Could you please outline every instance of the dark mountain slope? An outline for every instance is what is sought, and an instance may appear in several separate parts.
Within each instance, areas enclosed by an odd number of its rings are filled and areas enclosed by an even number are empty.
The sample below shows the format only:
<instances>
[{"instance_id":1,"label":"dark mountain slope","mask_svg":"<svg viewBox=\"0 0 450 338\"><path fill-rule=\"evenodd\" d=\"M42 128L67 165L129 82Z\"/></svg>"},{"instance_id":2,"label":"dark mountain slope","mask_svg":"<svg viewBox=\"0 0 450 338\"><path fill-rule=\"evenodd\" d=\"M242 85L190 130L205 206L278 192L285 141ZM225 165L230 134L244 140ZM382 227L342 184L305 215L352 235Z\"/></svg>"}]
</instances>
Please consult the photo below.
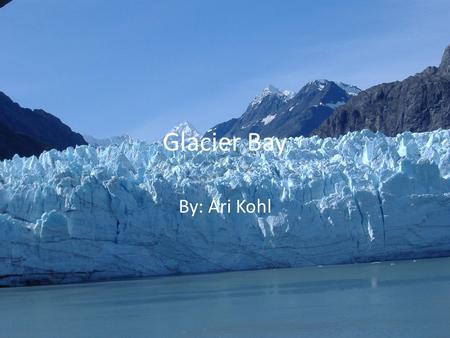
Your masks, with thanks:
<instances>
[{"instance_id":1,"label":"dark mountain slope","mask_svg":"<svg viewBox=\"0 0 450 338\"><path fill-rule=\"evenodd\" d=\"M50 148L49 146L41 143L29 137L29 136L14 132L4 124L0 123L0 159L7 159L12 158L15 154L19 154L22 156L29 156L40 153L45 150Z\"/></svg>"},{"instance_id":2,"label":"dark mountain slope","mask_svg":"<svg viewBox=\"0 0 450 338\"><path fill-rule=\"evenodd\" d=\"M439 67L428 67L422 72L401 81L382 84L369 88L351 99L344 105L338 108L319 128L315 133L322 137L342 135L350 131L369 129L382 132L388 135L395 135L405 131L420 132L434 130L440 128L450 128L450 45L445 51Z\"/></svg>"},{"instance_id":3,"label":"dark mountain slope","mask_svg":"<svg viewBox=\"0 0 450 338\"><path fill-rule=\"evenodd\" d=\"M81 135L72 131L68 126L63 123L56 117L40 109L34 110L23 108L13 101L6 95L0 91L0 130L1 134L0 139L0 159L11 158L14 154L18 154L22 156L39 155L43 150L55 149L62 150L70 146L87 144Z\"/></svg>"},{"instance_id":4,"label":"dark mountain slope","mask_svg":"<svg viewBox=\"0 0 450 338\"><path fill-rule=\"evenodd\" d=\"M13 0L0 0L0 8L6 5L7 4Z\"/></svg>"}]
</instances>

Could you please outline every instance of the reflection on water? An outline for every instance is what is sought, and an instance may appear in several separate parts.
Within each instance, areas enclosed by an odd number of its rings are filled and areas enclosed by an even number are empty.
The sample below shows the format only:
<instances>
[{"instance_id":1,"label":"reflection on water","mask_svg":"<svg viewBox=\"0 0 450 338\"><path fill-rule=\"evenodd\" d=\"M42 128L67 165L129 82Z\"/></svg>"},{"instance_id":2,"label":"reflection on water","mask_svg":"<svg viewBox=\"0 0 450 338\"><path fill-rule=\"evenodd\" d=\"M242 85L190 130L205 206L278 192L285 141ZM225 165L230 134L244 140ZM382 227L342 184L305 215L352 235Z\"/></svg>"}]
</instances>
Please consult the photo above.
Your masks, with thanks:
<instances>
[{"instance_id":1,"label":"reflection on water","mask_svg":"<svg viewBox=\"0 0 450 338\"><path fill-rule=\"evenodd\" d=\"M143 280L75 285L5 289L0 290L0 337L258 337L447 337L450 331L450 258L407 262L349 265L292 269L254 271L188 276L162 277Z\"/></svg>"}]
</instances>

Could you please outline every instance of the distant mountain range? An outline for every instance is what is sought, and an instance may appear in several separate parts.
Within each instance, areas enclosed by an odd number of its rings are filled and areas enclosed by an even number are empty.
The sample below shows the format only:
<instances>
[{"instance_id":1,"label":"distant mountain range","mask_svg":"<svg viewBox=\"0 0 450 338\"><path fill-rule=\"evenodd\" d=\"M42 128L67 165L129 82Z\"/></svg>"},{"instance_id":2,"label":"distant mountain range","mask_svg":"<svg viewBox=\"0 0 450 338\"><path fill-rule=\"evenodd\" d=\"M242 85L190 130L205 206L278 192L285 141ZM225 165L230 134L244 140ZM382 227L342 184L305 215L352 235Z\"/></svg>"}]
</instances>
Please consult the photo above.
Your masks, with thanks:
<instances>
[{"instance_id":1,"label":"distant mountain range","mask_svg":"<svg viewBox=\"0 0 450 338\"><path fill-rule=\"evenodd\" d=\"M56 117L40 109L33 109L23 108L18 104L14 102L4 93L0 91L0 160L12 158L16 154L24 156L38 155L46 150L53 149L62 150L70 146L87 144L81 135L72 131L73 130Z\"/></svg>"},{"instance_id":2,"label":"distant mountain range","mask_svg":"<svg viewBox=\"0 0 450 338\"><path fill-rule=\"evenodd\" d=\"M428 67L423 71L402 81L381 84L370 88L362 92L337 109L320 127L315 133L322 137L342 135L350 131L355 131L365 129L382 132L387 135L395 135L405 131L418 132L429 131L441 128L445 129L450 128L450 45L445 50L439 67Z\"/></svg>"},{"instance_id":3,"label":"distant mountain range","mask_svg":"<svg viewBox=\"0 0 450 338\"><path fill-rule=\"evenodd\" d=\"M235 118L215 126L208 131L205 136L210 137L215 133L216 138L233 136L246 137L250 132L259 133L262 137L273 136L281 137L300 136L306 136L319 127L322 122L331 115L336 108L344 104L353 96L357 95L361 90L355 86L327 80L317 80L308 83L296 93L288 91L282 91L272 86L267 87L253 100L240 118Z\"/></svg>"},{"instance_id":4,"label":"distant mountain range","mask_svg":"<svg viewBox=\"0 0 450 338\"><path fill-rule=\"evenodd\" d=\"M89 144L93 146L102 146L117 145L122 143L126 141L130 142L134 140L131 136L127 135L115 136L107 138L98 138L88 135L83 135L83 137L86 141Z\"/></svg>"}]
</instances>

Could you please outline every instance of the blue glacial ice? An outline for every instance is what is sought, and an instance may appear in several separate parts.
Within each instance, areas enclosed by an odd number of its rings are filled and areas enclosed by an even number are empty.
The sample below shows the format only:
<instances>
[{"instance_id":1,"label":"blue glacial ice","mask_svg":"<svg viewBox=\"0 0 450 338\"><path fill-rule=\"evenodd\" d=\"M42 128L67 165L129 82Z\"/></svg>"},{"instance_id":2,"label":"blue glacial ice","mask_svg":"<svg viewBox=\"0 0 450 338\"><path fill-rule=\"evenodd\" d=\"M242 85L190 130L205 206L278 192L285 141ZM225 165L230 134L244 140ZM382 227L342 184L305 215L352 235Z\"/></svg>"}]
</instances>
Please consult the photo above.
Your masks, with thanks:
<instances>
[{"instance_id":1,"label":"blue glacial ice","mask_svg":"<svg viewBox=\"0 0 450 338\"><path fill-rule=\"evenodd\" d=\"M284 153L250 152L243 144L238 152L169 152L159 143L150 144L129 139L120 144L103 147L82 146L60 152L54 150L43 153L40 157L20 158L0 162L0 285L18 285L30 283L54 283L174 274L331 264L438 256L450 254L450 130L445 130L416 134L407 132L391 138L365 130L348 134L337 139L312 137L289 139ZM212 199L254 201L258 198L263 199L271 198L272 214L198 214L194 217L179 212L179 200L184 199L209 205Z\"/></svg>"}]
</instances>

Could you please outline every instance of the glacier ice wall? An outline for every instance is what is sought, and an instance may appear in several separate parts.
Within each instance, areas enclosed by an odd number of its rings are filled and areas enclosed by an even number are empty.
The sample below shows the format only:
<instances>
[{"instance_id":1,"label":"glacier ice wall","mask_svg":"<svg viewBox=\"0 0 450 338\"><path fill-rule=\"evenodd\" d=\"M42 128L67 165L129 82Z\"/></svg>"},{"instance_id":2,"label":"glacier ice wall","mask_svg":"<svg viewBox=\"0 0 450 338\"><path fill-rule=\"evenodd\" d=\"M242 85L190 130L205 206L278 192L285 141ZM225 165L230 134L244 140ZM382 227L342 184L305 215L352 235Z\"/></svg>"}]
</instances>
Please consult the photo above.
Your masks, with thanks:
<instances>
[{"instance_id":1,"label":"glacier ice wall","mask_svg":"<svg viewBox=\"0 0 450 338\"><path fill-rule=\"evenodd\" d=\"M419 134L405 133L392 138L366 131L349 133L337 139L303 138L290 139L282 155L265 152L249 152L243 144L238 152L226 153L168 152L162 145L131 141L107 147L82 146L60 152L50 150L39 157L19 158L0 162L0 285L67 282L170 274L298 266L437 256L450 253L450 130L442 130ZM223 201L241 199L251 200L271 198L273 207L271 215L239 214L198 214L194 217L178 213L179 200L183 199L208 205L213 197Z\"/></svg>"}]
</instances>

